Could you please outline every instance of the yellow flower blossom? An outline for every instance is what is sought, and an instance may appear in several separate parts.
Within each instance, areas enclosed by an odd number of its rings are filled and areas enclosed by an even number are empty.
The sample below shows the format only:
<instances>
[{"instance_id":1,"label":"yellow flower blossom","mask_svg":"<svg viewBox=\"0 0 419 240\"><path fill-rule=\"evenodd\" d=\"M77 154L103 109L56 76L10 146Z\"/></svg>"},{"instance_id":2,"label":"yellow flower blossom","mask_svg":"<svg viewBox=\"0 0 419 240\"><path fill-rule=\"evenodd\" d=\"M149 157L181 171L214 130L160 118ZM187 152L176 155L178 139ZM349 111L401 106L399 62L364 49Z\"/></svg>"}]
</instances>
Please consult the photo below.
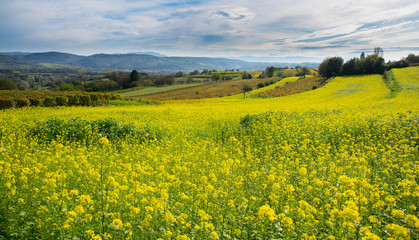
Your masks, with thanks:
<instances>
[{"instance_id":1,"label":"yellow flower blossom","mask_svg":"<svg viewBox=\"0 0 419 240\"><path fill-rule=\"evenodd\" d=\"M210 233L210 239L215 240L219 238L217 232L214 231Z\"/></svg>"},{"instance_id":2,"label":"yellow flower blossom","mask_svg":"<svg viewBox=\"0 0 419 240\"><path fill-rule=\"evenodd\" d=\"M261 219L266 219L272 222L275 220L276 216L275 211L268 205L264 205L260 207L258 211L258 217Z\"/></svg>"}]
</instances>

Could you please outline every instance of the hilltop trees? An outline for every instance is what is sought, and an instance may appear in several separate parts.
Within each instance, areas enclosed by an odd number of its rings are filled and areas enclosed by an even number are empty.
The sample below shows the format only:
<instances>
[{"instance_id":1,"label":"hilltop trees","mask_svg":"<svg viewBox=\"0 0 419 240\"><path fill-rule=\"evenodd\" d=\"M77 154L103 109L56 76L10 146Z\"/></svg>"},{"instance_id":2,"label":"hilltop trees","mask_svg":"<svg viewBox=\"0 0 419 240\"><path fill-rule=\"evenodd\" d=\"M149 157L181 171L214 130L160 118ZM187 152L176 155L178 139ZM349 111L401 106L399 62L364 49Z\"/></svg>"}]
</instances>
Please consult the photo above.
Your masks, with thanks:
<instances>
[{"instance_id":1,"label":"hilltop trees","mask_svg":"<svg viewBox=\"0 0 419 240\"><path fill-rule=\"evenodd\" d=\"M339 57L331 57L333 58L328 58L321 63L319 67L319 75L325 78L335 77L336 76L340 75L343 62L343 58Z\"/></svg>"},{"instance_id":2,"label":"hilltop trees","mask_svg":"<svg viewBox=\"0 0 419 240\"><path fill-rule=\"evenodd\" d=\"M390 69L394 67L400 67L407 66L406 61L390 62L386 65L383 57L383 49L377 46L374 50L374 54L366 56L363 52L359 58L353 58L343 63L343 59L340 57L327 58L320 64L319 69L319 75L325 78L328 78L341 75L347 75L370 74L383 74L386 69Z\"/></svg>"},{"instance_id":3,"label":"hilltop trees","mask_svg":"<svg viewBox=\"0 0 419 240\"><path fill-rule=\"evenodd\" d=\"M363 60L359 62L359 74L383 74L385 70L385 63L383 58L379 56L381 54L379 53L371 55L368 56Z\"/></svg>"},{"instance_id":4,"label":"hilltop trees","mask_svg":"<svg viewBox=\"0 0 419 240\"><path fill-rule=\"evenodd\" d=\"M361 60L357 58L353 58L349 60L342 65L341 74L344 75L354 75L358 74L359 70L359 64Z\"/></svg>"},{"instance_id":5,"label":"hilltop trees","mask_svg":"<svg viewBox=\"0 0 419 240\"><path fill-rule=\"evenodd\" d=\"M417 56L413 54L409 54L408 57L404 58L406 59L404 60L410 64L419 63L419 56Z\"/></svg>"}]
</instances>

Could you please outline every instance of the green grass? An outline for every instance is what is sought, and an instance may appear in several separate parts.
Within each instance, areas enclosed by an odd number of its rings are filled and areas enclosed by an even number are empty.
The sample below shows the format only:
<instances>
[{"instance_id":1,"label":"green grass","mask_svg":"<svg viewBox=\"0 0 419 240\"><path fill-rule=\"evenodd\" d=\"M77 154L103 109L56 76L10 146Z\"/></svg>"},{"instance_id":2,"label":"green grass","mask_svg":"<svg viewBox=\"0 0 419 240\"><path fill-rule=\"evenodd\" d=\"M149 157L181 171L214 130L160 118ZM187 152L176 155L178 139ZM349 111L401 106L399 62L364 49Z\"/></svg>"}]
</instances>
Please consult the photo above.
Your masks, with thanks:
<instances>
[{"instance_id":1,"label":"green grass","mask_svg":"<svg viewBox=\"0 0 419 240\"><path fill-rule=\"evenodd\" d=\"M168 91L182 89L186 88L191 87L202 85L202 83L197 83L199 84L187 84L175 85L159 87L149 87L136 90L132 91L124 92L119 94L125 97L136 97L143 96L151 94L166 92Z\"/></svg>"},{"instance_id":2,"label":"green grass","mask_svg":"<svg viewBox=\"0 0 419 240\"><path fill-rule=\"evenodd\" d=\"M40 63L40 65L41 65L48 68L68 68L77 69L81 69L83 68L75 66L62 64L46 63Z\"/></svg>"},{"instance_id":3,"label":"green grass","mask_svg":"<svg viewBox=\"0 0 419 240\"><path fill-rule=\"evenodd\" d=\"M394 76L392 71L387 71L383 76L384 81L386 85L390 90L390 92L387 98L393 98L395 97L401 92L402 88L401 84L397 81L396 80Z\"/></svg>"},{"instance_id":4,"label":"green grass","mask_svg":"<svg viewBox=\"0 0 419 240\"><path fill-rule=\"evenodd\" d=\"M296 81L299 77L288 77L290 78L285 78L271 85L253 90L247 93L246 92L246 97L254 96L255 95L262 92L269 90L274 89L277 87L282 86L287 83L290 82ZM230 98L234 99L239 98L243 98L243 94L242 93L231 96L224 97L226 98Z\"/></svg>"},{"instance_id":5,"label":"green grass","mask_svg":"<svg viewBox=\"0 0 419 240\"><path fill-rule=\"evenodd\" d=\"M142 102L134 101L118 100L110 100L110 105L117 106L138 106L147 105L146 103Z\"/></svg>"}]
</instances>

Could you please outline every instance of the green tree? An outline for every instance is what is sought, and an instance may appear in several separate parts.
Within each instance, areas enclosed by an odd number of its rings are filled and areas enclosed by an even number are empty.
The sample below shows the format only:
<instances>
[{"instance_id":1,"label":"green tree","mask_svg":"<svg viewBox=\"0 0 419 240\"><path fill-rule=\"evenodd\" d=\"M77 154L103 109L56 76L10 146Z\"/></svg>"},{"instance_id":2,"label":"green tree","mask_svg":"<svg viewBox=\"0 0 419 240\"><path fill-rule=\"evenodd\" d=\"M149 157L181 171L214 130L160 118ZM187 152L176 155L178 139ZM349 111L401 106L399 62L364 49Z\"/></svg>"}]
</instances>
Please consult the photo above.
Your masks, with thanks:
<instances>
[{"instance_id":1,"label":"green tree","mask_svg":"<svg viewBox=\"0 0 419 240\"><path fill-rule=\"evenodd\" d=\"M218 81L222 79L222 75L219 73L214 72L214 73L211 74L211 80L214 81Z\"/></svg>"},{"instance_id":2,"label":"green tree","mask_svg":"<svg viewBox=\"0 0 419 240\"><path fill-rule=\"evenodd\" d=\"M17 90L18 88L17 84L13 81L8 79L1 79L0 82L0 90Z\"/></svg>"},{"instance_id":3,"label":"green tree","mask_svg":"<svg viewBox=\"0 0 419 240\"><path fill-rule=\"evenodd\" d=\"M344 75L354 75L358 74L359 70L360 59L356 58L353 58L349 60L342 65L342 69L341 74Z\"/></svg>"},{"instance_id":4,"label":"green tree","mask_svg":"<svg viewBox=\"0 0 419 240\"><path fill-rule=\"evenodd\" d=\"M181 71L180 71L176 73L175 76L176 77L183 77L184 75L185 74Z\"/></svg>"},{"instance_id":5,"label":"green tree","mask_svg":"<svg viewBox=\"0 0 419 240\"><path fill-rule=\"evenodd\" d=\"M119 74L117 71L110 71L105 73L105 78L107 78L111 80L116 81L118 80Z\"/></svg>"},{"instance_id":6,"label":"green tree","mask_svg":"<svg viewBox=\"0 0 419 240\"><path fill-rule=\"evenodd\" d=\"M137 70L132 70L131 75L130 73L130 78L129 82L131 83L134 82L138 82L140 80L140 76Z\"/></svg>"},{"instance_id":7,"label":"green tree","mask_svg":"<svg viewBox=\"0 0 419 240\"><path fill-rule=\"evenodd\" d=\"M266 71L266 77L269 77L267 78L273 77L275 72L275 68L272 66L268 67L267 66L265 73Z\"/></svg>"},{"instance_id":8,"label":"green tree","mask_svg":"<svg viewBox=\"0 0 419 240\"><path fill-rule=\"evenodd\" d=\"M252 91L252 87L251 86L246 84L246 86L245 84L243 88L244 98L246 97L246 94L245 96L246 92Z\"/></svg>"},{"instance_id":9,"label":"green tree","mask_svg":"<svg viewBox=\"0 0 419 240\"><path fill-rule=\"evenodd\" d=\"M59 90L62 91L75 91L75 86L73 84L69 83L61 83L59 87Z\"/></svg>"},{"instance_id":10,"label":"green tree","mask_svg":"<svg viewBox=\"0 0 419 240\"><path fill-rule=\"evenodd\" d=\"M198 75L199 73L199 71L198 70L194 70L194 71L189 74L192 75Z\"/></svg>"},{"instance_id":11,"label":"green tree","mask_svg":"<svg viewBox=\"0 0 419 240\"><path fill-rule=\"evenodd\" d=\"M252 79L252 75L250 73L244 72L242 74L242 79Z\"/></svg>"},{"instance_id":12,"label":"green tree","mask_svg":"<svg viewBox=\"0 0 419 240\"><path fill-rule=\"evenodd\" d=\"M405 58L405 62L406 61L410 64L419 63L419 56L417 56L414 54L410 54Z\"/></svg>"},{"instance_id":13,"label":"green tree","mask_svg":"<svg viewBox=\"0 0 419 240\"><path fill-rule=\"evenodd\" d=\"M331 57L333 58L328 58L326 59L320 64L319 69L319 75L323 77L323 78L327 78L334 77L340 75L341 68L343 63L343 59L340 57Z\"/></svg>"},{"instance_id":14,"label":"green tree","mask_svg":"<svg viewBox=\"0 0 419 240\"><path fill-rule=\"evenodd\" d=\"M309 74L309 68L305 67L296 67L296 69L299 75L303 77L304 79L306 75Z\"/></svg>"},{"instance_id":15,"label":"green tree","mask_svg":"<svg viewBox=\"0 0 419 240\"><path fill-rule=\"evenodd\" d=\"M385 63L383 58L378 55L374 54L375 55L370 55L365 58L365 59L360 61L359 66L359 73L362 74L383 74L385 70Z\"/></svg>"}]
</instances>

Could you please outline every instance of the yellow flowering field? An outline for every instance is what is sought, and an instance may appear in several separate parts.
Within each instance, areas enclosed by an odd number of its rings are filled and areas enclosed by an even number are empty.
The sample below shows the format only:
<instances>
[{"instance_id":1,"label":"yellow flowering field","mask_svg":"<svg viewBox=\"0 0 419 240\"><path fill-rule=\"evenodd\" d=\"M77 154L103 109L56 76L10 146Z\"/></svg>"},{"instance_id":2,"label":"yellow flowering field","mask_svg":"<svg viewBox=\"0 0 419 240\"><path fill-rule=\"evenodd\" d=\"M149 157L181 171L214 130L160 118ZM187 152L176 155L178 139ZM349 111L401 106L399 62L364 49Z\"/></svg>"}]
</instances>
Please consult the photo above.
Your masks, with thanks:
<instances>
[{"instance_id":1,"label":"yellow flowering field","mask_svg":"<svg viewBox=\"0 0 419 240\"><path fill-rule=\"evenodd\" d=\"M348 239L419 239L419 152L419 98L418 93L419 67L391 70L403 89L395 98L387 98L389 91L380 75L373 75L336 78L321 88L292 96L266 99L250 98L226 98L173 101L160 105L40 108L7 109L0 113L0 239Z\"/></svg>"}]
</instances>

